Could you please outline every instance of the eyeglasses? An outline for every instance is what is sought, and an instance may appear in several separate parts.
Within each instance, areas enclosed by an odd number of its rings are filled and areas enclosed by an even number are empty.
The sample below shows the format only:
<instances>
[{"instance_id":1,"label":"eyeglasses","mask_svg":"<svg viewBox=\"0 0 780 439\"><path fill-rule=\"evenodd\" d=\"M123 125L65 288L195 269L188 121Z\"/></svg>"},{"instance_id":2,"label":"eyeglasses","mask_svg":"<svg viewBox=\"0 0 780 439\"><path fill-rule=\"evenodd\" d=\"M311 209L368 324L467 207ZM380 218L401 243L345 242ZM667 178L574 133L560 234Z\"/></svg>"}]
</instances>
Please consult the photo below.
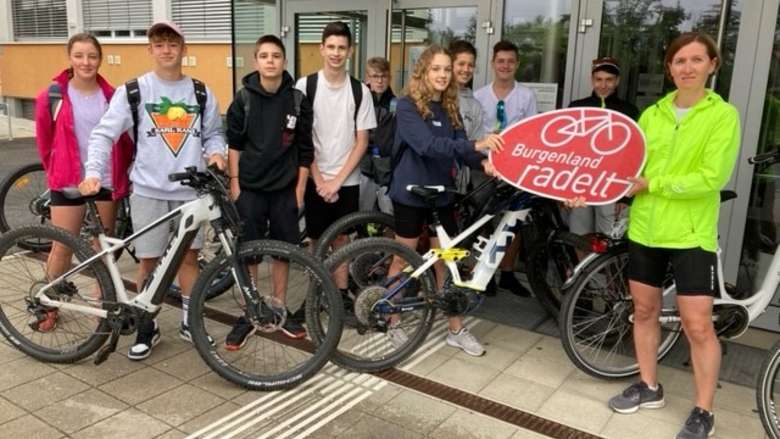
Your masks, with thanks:
<instances>
[{"instance_id":1,"label":"eyeglasses","mask_svg":"<svg viewBox=\"0 0 780 439\"><path fill-rule=\"evenodd\" d=\"M504 100L499 100L496 107L496 131L502 131L507 125L506 115L505 108L505 104Z\"/></svg>"}]
</instances>

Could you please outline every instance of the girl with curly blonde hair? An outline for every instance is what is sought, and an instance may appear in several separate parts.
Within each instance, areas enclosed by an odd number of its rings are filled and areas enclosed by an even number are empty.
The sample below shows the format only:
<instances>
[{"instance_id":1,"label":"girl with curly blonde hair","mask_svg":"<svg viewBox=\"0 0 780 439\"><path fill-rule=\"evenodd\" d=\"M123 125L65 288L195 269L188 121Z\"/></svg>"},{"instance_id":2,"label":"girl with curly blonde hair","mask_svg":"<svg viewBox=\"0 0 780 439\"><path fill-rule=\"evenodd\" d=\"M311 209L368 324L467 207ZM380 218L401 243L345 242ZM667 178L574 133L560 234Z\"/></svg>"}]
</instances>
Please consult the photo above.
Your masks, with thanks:
<instances>
[{"instance_id":1,"label":"girl with curly blonde hair","mask_svg":"<svg viewBox=\"0 0 780 439\"><path fill-rule=\"evenodd\" d=\"M416 64L405 96L398 101L396 115L397 127L395 141L402 151L393 171L389 194L393 202L396 225L396 241L415 249L424 224L432 224L433 209L424 200L406 190L409 185L454 187L454 170L459 163L475 167L484 167L485 172L492 175L492 168L481 151L502 149L503 140L493 133L476 142L467 139L459 113L458 100L458 87L452 76L452 58L447 50L437 45L432 45L423 52ZM462 316L450 316L447 343L471 355L478 356L485 354L484 348L462 323ZM438 217L447 233L454 237L458 232L453 209L453 195L449 192L442 192L435 201L435 207ZM408 341L401 319L393 316L387 335L394 347L399 350L404 348ZM435 266L438 288L442 287L445 277L445 267L441 262ZM399 273L404 262L396 257L390 269L391 274ZM430 241L433 247L439 247L438 240L434 238Z\"/></svg>"}]
</instances>

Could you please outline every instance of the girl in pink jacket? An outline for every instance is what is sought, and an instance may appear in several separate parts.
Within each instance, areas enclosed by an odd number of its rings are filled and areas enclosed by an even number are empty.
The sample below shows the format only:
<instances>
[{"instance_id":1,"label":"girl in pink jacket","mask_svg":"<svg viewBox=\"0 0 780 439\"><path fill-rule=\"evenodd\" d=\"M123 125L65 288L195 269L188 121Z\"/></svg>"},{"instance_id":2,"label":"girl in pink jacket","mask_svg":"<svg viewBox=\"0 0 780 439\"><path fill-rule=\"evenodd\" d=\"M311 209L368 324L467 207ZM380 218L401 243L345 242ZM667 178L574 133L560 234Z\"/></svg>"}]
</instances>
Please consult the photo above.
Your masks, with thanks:
<instances>
[{"instance_id":1,"label":"girl in pink jacket","mask_svg":"<svg viewBox=\"0 0 780 439\"><path fill-rule=\"evenodd\" d=\"M85 213L84 199L65 197L63 190L76 187L84 176L84 164L87 160L87 147L90 134L107 108L114 91L113 87L97 73L102 59L102 51L99 41L92 35L83 33L72 36L68 41L67 48L70 66L55 77L54 82L37 96L35 116L36 128L36 141L42 163L46 173L51 196L51 223L78 236ZM113 229L116 212L115 200L127 195L129 189L128 168L133 156L133 143L125 133L112 150L112 167L103 185L106 189L99 194L96 202L103 225L110 235ZM68 249L54 243L48 261L47 270L49 278L54 278L64 272L70 264L71 256ZM57 325L57 312L53 309L39 325L39 331L50 332Z\"/></svg>"}]
</instances>

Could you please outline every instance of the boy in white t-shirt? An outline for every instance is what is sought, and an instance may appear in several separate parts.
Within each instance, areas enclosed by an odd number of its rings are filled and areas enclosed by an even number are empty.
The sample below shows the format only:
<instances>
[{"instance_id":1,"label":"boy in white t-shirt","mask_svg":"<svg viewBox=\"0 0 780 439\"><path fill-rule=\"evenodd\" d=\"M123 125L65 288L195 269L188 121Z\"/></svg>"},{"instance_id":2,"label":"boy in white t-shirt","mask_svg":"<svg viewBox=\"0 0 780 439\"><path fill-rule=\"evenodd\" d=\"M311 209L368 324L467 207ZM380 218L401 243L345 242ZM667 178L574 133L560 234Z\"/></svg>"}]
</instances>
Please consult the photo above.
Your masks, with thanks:
<instances>
[{"instance_id":1,"label":"boy in white t-shirt","mask_svg":"<svg viewBox=\"0 0 780 439\"><path fill-rule=\"evenodd\" d=\"M515 76L518 66L518 49L516 45L508 41L500 41L494 45L491 65L494 72L494 81L474 92L474 96L481 104L483 111L483 128L486 133L503 131L507 127L519 121L537 113L535 96L532 90L515 81ZM514 276L514 263L520 250L521 242L520 237L516 236L500 264L500 274L498 287L519 296L530 296L529 292Z\"/></svg>"},{"instance_id":2,"label":"boy in white t-shirt","mask_svg":"<svg viewBox=\"0 0 780 439\"><path fill-rule=\"evenodd\" d=\"M315 152L305 195L305 215L307 234L314 242L320 237L327 227L341 217L359 209L359 164L367 149L369 130L376 127L375 115L370 91L364 84L347 74L346 63L353 53L352 36L349 28L344 22L332 22L327 25L323 31L320 53L323 59L323 69L297 81L296 88L304 92L313 103L314 117L312 134ZM335 278L337 286L345 292L347 285L346 270L337 270ZM334 249L346 244L346 236L340 236L333 244Z\"/></svg>"}]
</instances>

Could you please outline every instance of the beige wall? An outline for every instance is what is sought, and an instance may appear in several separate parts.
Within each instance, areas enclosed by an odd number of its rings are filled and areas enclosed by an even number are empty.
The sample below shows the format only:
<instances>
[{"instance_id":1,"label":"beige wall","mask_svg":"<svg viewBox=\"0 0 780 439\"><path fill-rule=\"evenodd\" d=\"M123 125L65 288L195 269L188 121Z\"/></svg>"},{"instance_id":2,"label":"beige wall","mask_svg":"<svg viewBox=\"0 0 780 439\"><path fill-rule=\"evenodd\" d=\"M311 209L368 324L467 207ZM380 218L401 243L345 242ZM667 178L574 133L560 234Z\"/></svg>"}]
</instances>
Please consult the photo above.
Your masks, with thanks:
<instances>
[{"instance_id":1,"label":"beige wall","mask_svg":"<svg viewBox=\"0 0 780 439\"><path fill-rule=\"evenodd\" d=\"M0 44L0 81L2 81L2 94L9 97L26 98L34 98L36 94L50 83L53 76L68 65L64 44ZM232 69L228 68L226 62L230 52L230 44L189 44L188 55L196 58L196 67L184 67L184 73L204 81L216 95L223 114L232 100ZM147 51L147 46L139 44L103 44L104 57L100 72L111 84L118 85L151 69L152 63ZM120 56L121 65L108 65L107 55Z\"/></svg>"}]
</instances>

